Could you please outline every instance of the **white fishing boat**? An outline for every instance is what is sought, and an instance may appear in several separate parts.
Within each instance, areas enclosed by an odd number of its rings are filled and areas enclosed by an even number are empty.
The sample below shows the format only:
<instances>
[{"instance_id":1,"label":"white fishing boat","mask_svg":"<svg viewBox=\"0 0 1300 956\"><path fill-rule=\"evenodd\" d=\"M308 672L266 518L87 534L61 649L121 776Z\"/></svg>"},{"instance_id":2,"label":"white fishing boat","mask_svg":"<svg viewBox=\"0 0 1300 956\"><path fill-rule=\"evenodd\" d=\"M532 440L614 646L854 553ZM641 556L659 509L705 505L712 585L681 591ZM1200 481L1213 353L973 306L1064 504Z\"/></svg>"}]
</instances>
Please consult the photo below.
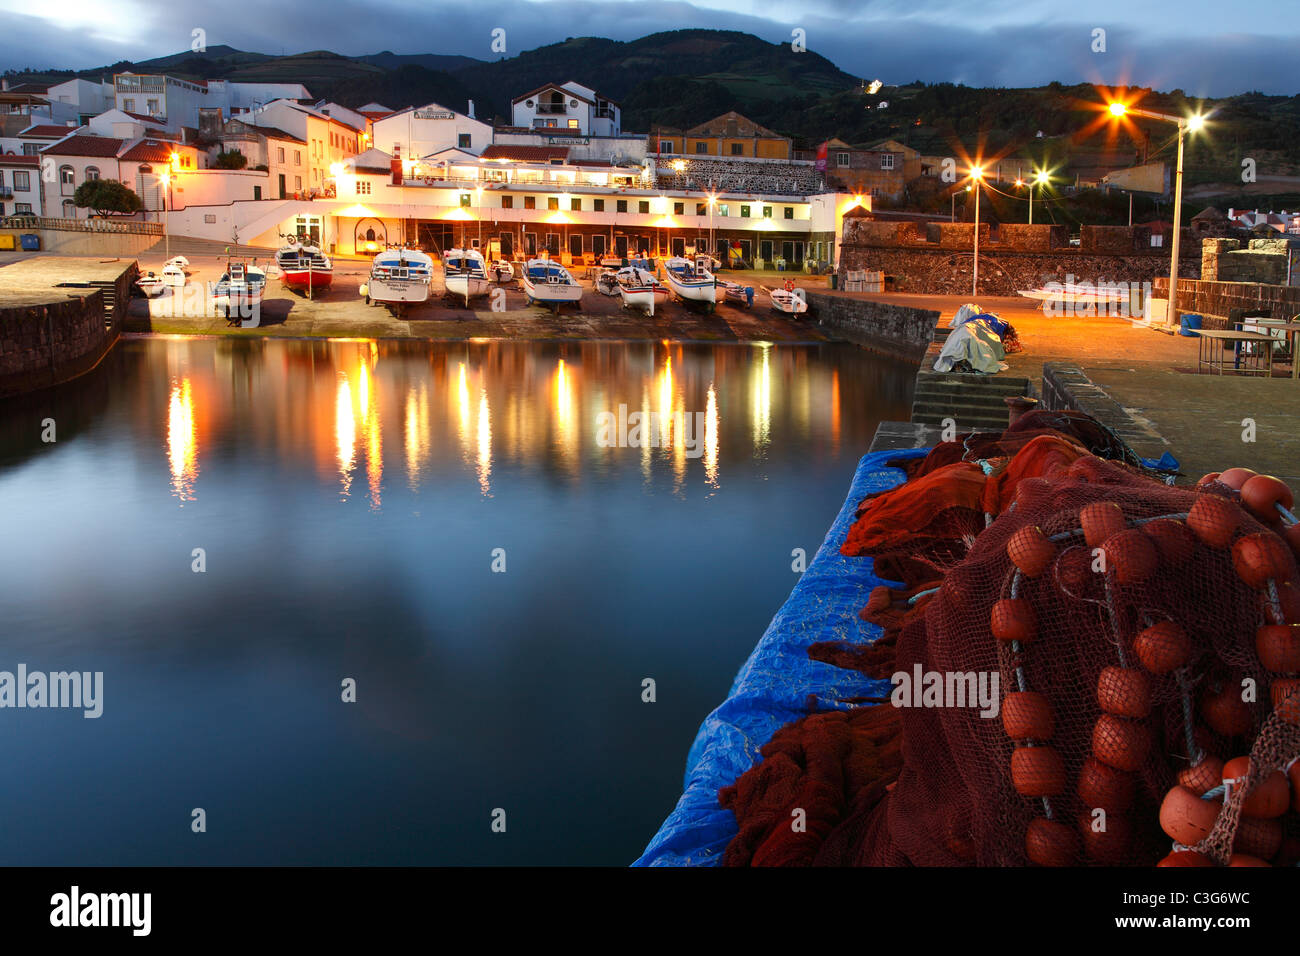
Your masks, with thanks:
<instances>
[{"instance_id":1,"label":"white fishing boat","mask_svg":"<svg viewBox=\"0 0 1300 956\"><path fill-rule=\"evenodd\" d=\"M490 262L488 266L488 275L494 281L500 283L507 283L513 280L515 276L515 270L513 264L507 260L503 259L495 259Z\"/></svg>"},{"instance_id":2,"label":"white fishing boat","mask_svg":"<svg viewBox=\"0 0 1300 956\"><path fill-rule=\"evenodd\" d=\"M1050 301L1062 304L1083 305L1102 305L1110 303L1127 302L1129 295L1128 287L1121 287L1118 283L1094 285L1090 283L1079 285L1072 283L1050 283L1036 289L1019 291L1018 295L1040 301Z\"/></svg>"},{"instance_id":3,"label":"white fishing boat","mask_svg":"<svg viewBox=\"0 0 1300 956\"><path fill-rule=\"evenodd\" d=\"M234 260L230 260L224 273L213 288L212 299L216 312L229 318L241 318L245 327L257 327L267 276L263 269Z\"/></svg>"},{"instance_id":4,"label":"white fishing boat","mask_svg":"<svg viewBox=\"0 0 1300 956\"><path fill-rule=\"evenodd\" d=\"M476 250L450 249L443 255L445 292L448 295L463 299L466 303L473 298L487 295L490 285L484 260L481 254Z\"/></svg>"},{"instance_id":5,"label":"white fishing boat","mask_svg":"<svg viewBox=\"0 0 1300 956\"><path fill-rule=\"evenodd\" d=\"M187 281L187 275L183 268L172 261L164 267L161 273L161 279L166 286L179 289L184 287Z\"/></svg>"},{"instance_id":6,"label":"white fishing boat","mask_svg":"<svg viewBox=\"0 0 1300 956\"><path fill-rule=\"evenodd\" d=\"M135 285L148 297L152 298L161 295L168 287L163 278L150 271L135 281Z\"/></svg>"},{"instance_id":7,"label":"white fishing boat","mask_svg":"<svg viewBox=\"0 0 1300 956\"><path fill-rule=\"evenodd\" d=\"M768 290L773 310L789 315L798 315L806 313L808 306L804 298L797 290L787 289L772 289Z\"/></svg>"},{"instance_id":8,"label":"white fishing boat","mask_svg":"<svg viewBox=\"0 0 1300 956\"><path fill-rule=\"evenodd\" d=\"M744 286L738 283L727 281L721 281L720 285L723 290L726 301L746 307L752 306L755 292L753 286Z\"/></svg>"},{"instance_id":9,"label":"white fishing boat","mask_svg":"<svg viewBox=\"0 0 1300 956\"><path fill-rule=\"evenodd\" d=\"M596 277L593 284L596 291L600 293L611 297L619 294L620 288L619 276L620 268L604 268Z\"/></svg>"},{"instance_id":10,"label":"white fishing boat","mask_svg":"<svg viewBox=\"0 0 1300 956\"><path fill-rule=\"evenodd\" d=\"M171 258L165 263L165 267L173 266L179 269L183 272L188 273L190 264L188 259L182 255L178 255Z\"/></svg>"},{"instance_id":11,"label":"white fishing boat","mask_svg":"<svg viewBox=\"0 0 1300 956\"><path fill-rule=\"evenodd\" d=\"M625 267L616 273L618 288L624 307L642 309L654 316L656 296L667 297L668 289L649 271L635 267Z\"/></svg>"},{"instance_id":12,"label":"white fishing boat","mask_svg":"<svg viewBox=\"0 0 1300 956\"><path fill-rule=\"evenodd\" d=\"M711 310L716 303L718 294L718 283L705 264L711 261L711 257L703 256L694 261L679 257L670 258L664 261L665 277L669 287L682 301L703 303Z\"/></svg>"},{"instance_id":13,"label":"white fishing boat","mask_svg":"<svg viewBox=\"0 0 1300 956\"><path fill-rule=\"evenodd\" d=\"M424 303L429 299L433 267L432 259L426 254L417 250L399 247L385 250L374 257L367 282L361 286L360 291L367 304L387 304L400 308L406 305Z\"/></svg>"},{"instance_id":14,"label":"white fishing boat","mask_svg":"<svg viewBox=\"0 0 1300 956\"><path fill-rule=\"evenodd\" d=\"M529 303L549 307L558 312L559 307L566 303L576 303L580 301L583 291L582 287L560 263L547 259L534 259L527 262L522 278L523 287Z\"/></svg>"},{"instance_id":15,"label":"white fishing boat","mask_svg":"<svg viewBox=\"0 0 1300 956\"><path fill-rule=\"evenodd\" d=\"M291 289L308 291L327 288L332 284L332 262L316 245L289 236L285 245L276 252L276 260L283 284Z\"/></svg>"}]
</instances>

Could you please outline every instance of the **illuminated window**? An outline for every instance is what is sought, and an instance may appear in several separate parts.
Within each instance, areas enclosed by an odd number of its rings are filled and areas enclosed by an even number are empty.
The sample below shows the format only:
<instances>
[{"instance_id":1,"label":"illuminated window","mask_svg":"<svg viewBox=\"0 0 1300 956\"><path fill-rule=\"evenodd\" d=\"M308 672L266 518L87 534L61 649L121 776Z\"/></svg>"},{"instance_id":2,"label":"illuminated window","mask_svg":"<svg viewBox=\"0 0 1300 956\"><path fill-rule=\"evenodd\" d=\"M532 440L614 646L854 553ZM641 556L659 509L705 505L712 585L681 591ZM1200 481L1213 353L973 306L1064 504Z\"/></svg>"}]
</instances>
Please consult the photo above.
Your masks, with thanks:
<instances>
[{"instance_id":1,"label":"illuminated window","mask_svg":"<svg viewBox=\"0 0 1300 956\"><path fill-rule=\"evenodd\" d=\"M559 210L559 202L558 197L547 197L547 206L548 210Z\"/></svg>"},{"instance_id":2,"label":"illuminated window","mask_svg":"<svg viewBox=\"0 0 1300 956\"><path fill-rule=\"evenodd\" d=\"M769 206L762 206L762 212L763 218L771 218L773 213L773 207Z\"/></svg>"},{"instance_id":3,"label":"illuminated window","mask_svg":"<svg viewBox=\"0 0 1300 956\"><path fill-rule=\"evenodd\" d=\"M743 218L749 218L751 214L751 206L743 203L740 207L740 216Z\"/></svg>"},{"instance_id":4,"label":"illuminated window","mask_svg":"<svg viewBox=\"0 0 1300 956\"><path fill-rule=\"evenodd\" d=\"M582 200L579 198L571 198L571 211L582 211Z\"/></svg>"},{"instance_id":5,"label":"illuminated window","mask_svg":"<svg viewBox=\"0 0 1300 956\"><path fill-rule=\"evenodd\" d=\"M788 207L784 207L784 218L790 220L794 219L794 211L793 207Z\"/></svg>"},{"instance_id":6,"label":"illuminated window","mask_svg":"<svg viewBox=\"0 0 1300 956\"><path fill-rule=\"evenodd\" d=\"M507 195L503 195L501 198L501 207L507 209L513 208L513 196Z\"/></svg>"},{"instance_id":7,"label":"illuminated window","mask_svg":"<svg viewBox=\"0 0 1300 956\"><path fill-rule=\"evenodd\" d=\"M674 202L674 215L684 215L684 202Z\"/></svg>"},{"instance_id":8,"label":"illuminated window","mask_svg":"<svg viewBox=\"0 0 1300 956\"><path fill-rule=\"evenodd\" d=\"M524 208L527 210L536 208L536 197L532 196L524 196Z\"/></svg>"},{"instance_id":9,"label":"illuminated window","mask_svg":"<svg viewBox=\"0 0 1300 956\"><path fill-rule=\"evenodd\" d=\"M836 163L838 168L848 168L850 164L850 154L847 152L840 152L836 154Z\"/></svg>"}]
</instances>

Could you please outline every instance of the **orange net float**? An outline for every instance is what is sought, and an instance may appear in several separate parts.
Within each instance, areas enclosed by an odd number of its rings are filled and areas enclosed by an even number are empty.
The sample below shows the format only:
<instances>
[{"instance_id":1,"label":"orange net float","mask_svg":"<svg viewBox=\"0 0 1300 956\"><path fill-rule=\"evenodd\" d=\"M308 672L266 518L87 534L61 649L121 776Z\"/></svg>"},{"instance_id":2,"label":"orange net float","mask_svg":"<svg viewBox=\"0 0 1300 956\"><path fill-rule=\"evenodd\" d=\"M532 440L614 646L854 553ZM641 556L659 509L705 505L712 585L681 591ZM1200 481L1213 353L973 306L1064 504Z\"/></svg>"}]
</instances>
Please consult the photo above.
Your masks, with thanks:
<instances>
[{"instance_id":1,"label":"orange net float","mask_svg":"<svg viewBox=\"0 0 1300 956\"><path fill-rule=\"evenodd\" d=\"M1260 626L1256 632L1256 652L1265 669L1278 674L1289 674L1300 672L1300 624L1275 624Z\"/></svg>"},{"instance_id":2,"label":"orange net float","mask_svg":"<svg viewBox=\"0 0 1300 956\"><path fill-rule=\"evenodd\" d=\"M1219 758L1208 754L1191 766L1183 769L1178 773L1178 783L1199 797L1222 785L1223 780L1224 762Z\"/></svg>"},{"instance_id":3,"label":"orange net float","mask_svg":"<svg viewBox=\"0 0 1300 956\"><path fill-rule=\"evenodd\" d=\"M1155 543L1163 562L1174 569L1183 566L1191 559L1196 547L1196 538L1184 521L1170 517L1161 517L1141 524L1139 529Z\"/></svg>"},{"instance_id":4,"label":"orange net float","mask_svg":"<svg viewBox=\"0 0 1300 956\"><path fill-rule=\"evenodd\" d=\"M1187 665L1193 653L1193 644L1182 627L1174 621L1166 620L1154 624L1140 632L1134 639L1133 648L1140 664L1153 674L1162 675Z\"/></svg>"},{"instance_id":5,"label":"orange net float","mask_svg":"<svg viewBox=\"0 0 1300 956\"><path fill-rule=\"evenodd\" d=\"M1267 475L1254 475L1243 483L1240 490L1242 504L1255 518L1267 525L1278 525L1282 519L1281 510L1289 511L1294 506L1294 499L1291 491L1285 482L1273 476Z\"/></svg>"},{"instance_id":6,"label":"orange net float","mask_svg":"<svg viewBox=\"0 0 1300 956\"><path fill-rule=\"evenodd\" d=\"M1187 525L1202 543L1213 548L1222 548L1227 547L1245 517L1238 506L1225 498L1210 494L1201 494L1191 508L1187 518Z\"/></svg>"},{"instance_id":7,"label":"orange net float","mask_svg":"<svg viewBox=\"0 0 1300 956\"><path fill-rule=\"evenodd\" d=\"M1131 773L1115 769L1090 756L1083 762L1076 785L1076 792L1085 807L1104 810L1109 814L1125 812L1132 806L1136 789L1136 777Z\"/></svg>"},{"instance_id":8,"label":"orange net float","mask_svg":"<svg viewBox=\"0 0 1300 956\"><path fill-rule=\"evenodd\" d=\"M1130 719L1103 712L1094 726L1092 741L1093 752L1097 759L1114 769L1133 772L1139 770L1150 752L1152 743L1151 730L1146 725Z\"/></svg>"},{"instance_id":9,"label":"orange net float","mask_svg":"<svg viewBox=\"0 0 1300 956\"><path fill-rule=\"evenodd\" d=\"M1230 759L1222 769L1222 781L1230 795L1234 788L1246 786L1250 788L1240 810L1244 817L1272 819L1286 814L1291 802L1290 786L1286 774L1279 770L1272 771L1253 783L1251 779L1251 761L1248 755ZM1262 854L1270 857L1274 854Z\"/></svg>"},{"instance_id":10,"label":"orange net float","mask_svg":"<svg viewBox=\"0 0 1300 956\"><path fill-rule=\"evenodd\" d=\"M1145 718L1152 712L1152 689L1150 680L1146 673L1138 669L1106 666L1098 678L1097 695L1099 705L1106 713L1122 717Z\"/></svg>"},{"instance_id":11,"label":"orange net float","mask_svg":"<svg viewBox=\"0 0 1300 956\"><path fill-rule=\"evenodd\" d=\"M1029 601L1021 598L1002 598L993 606L990 618L990 628L994 637L1001 641L1010 642L1031 643L1037 635L1037 622L1035 613Z\"/></svg>"},{"instance_id":12,"label":"orange net float","mask_svg":"<svg viewBox=\"0 0 1300 956\"><path fill-rule=\"evenodd\" d=\"M1045 695L1031 691L1017 691L1007 695L1000 706L1003 725L1008 737L1018 742L1028 740L1045 741L1051 738L1054 728L1054 715L1050 701Z\"/></svg>"},{"instance_id":13,"label":"orange net float","mask_svg":"<svg viewBox=\"0 0 1300 956\"><path fill-rule=\"evenodd\" d=\"M1270 580L1286 580L1293 575L1293 563L1288 546L1278 535L1267 531L1244 535L1236 540L1232 547L1233 566L1238 576L1249 586L1256 589L1264 589Z\"/></svg>"},{"instance_id":14,"label":"orange net float","mask_svg":"<svg viewBox=\"0 0 1300 956\"><path fill-rule=\"evenodd\" d=\"M1239 853L1235 853L1229 858L1228 867L1269 867L1272 865L1266 861L1255 856Z\"/></svg>"},{"instance_id":15,"label":"orange net float","mask_svg":"<svg viewBox=\"0 0 1300 956\"><path fill-rule=\"evenodd\" d=\"M1198 843L1210 834L1223 806L1218 800L1207 800L1180 785L1176 785L1166 793L1159 810L1159 821L1162 831L1177 843L1189 847Z\"/></svg>"},{"instance_id":16,"label":"orange net float","mask_svg":"<svg viewBox=\"0 0 1300 956\"><path fill-rule=\"evenodd\" d=\"M1240 467L1232 467L1217 475L1217 481L1228 488L1239 491L1248 479L1254 477L1257 473L1251 469Z\"/></svg>"},{"instance_id":17,"label":"orange net float","mask_svg":"<svg viewBox=\"0 0 1300 956\"><path fill-rule=\"evenodd\" d=\"M1159 563L1159 553L1152 539L1140 530L1134 528L1120 531L1107 538L1101 546L1107 571L1119 585L1128 587L1143 583L1155 573Z\"/></svg>"},{"instance_id":18,"label":"orange net float","mask_svg":"<svg viewBox=\"0 0 1300 956\"><path fill-rule=\"evenodd\" d=\"M1027 577L1036 578L1042 575L1050 566L1056 555L1056 547L1038 526L1027 526L1018 530L1009 540L1007 546L1007 554L1019 571Z\"/></svg>"},{"instance_id":19,"label":"orange net float","mask_svg":"<svg viewBox=\"0 0 1300 956\"><path fill-rule=\"evenodd\" d=\"M1026 797L1050 797L1059 795L1065 790L1066 778L1064 762L1060 753L1053 747L1046 745L1016 747L1012 754L1010 768L1012 785L1017 792Z\"/></svg>"},{"instance_id":20,"label":"orange net float","mask_svg":"<svg viewBox=\"0 0 1300 956\"><path fill-rule=\"evenodd\" d=\"M1080 815L1079 824L1083 839L1085 855L1094 862L1106 865L1115 865L1124 861L1131 853L1133 841L1133 827L1130 818L1119 814L1107 814L1100 820L1086 812Z\"/></svg>"},{"instance_id":21,"label":"orange net float","mask_svg":"<svg viewBox=\"0 0 1300 956\"><path fill-rule=\"evenodd\" d=\"M1026 831L1025 844L1025 852L1030 861L1040 866L1055 867L1071 866L1076 863L1080 854L1080 840L1077 832L1063 823L1043 817L1038 817L1031 820Z\"/></svg>"},{"instance_id":22,"label":"orange net float","mask_svg":"<svg viewBox=\"0 0 1300 956\"><path fill-rule=\"evenodd\" d=\"M1095 502L1084 506L1079 512L1079 521L1085 540L1090 548L1100 547L1109 538L1126 529L1127 523L1122 509L1114 502Z\"/></svg>"},{"instance_id":23,"label":"orange net float","mask_svg":"<svg viewBox=\"0 0 1300 956\"><path fill-rule=\"evenodd\" d=\"M1215 863L1207 857L1199 852L1189 850L1173 851L1158 862L1156 867L1214 867Z\"/></svg>"},{"instance_id":24,"label":"orange net float","mask_svg":"<svg viewBox=\"0 0 1300 956\"><path fill-rule=\"evenodd\" d=\"M1212 729L1222 737L1236 737L1247 733L1253 725L1253 717L1250 707L1242 700L1239 682L1230 680L1223 683L1219 690L1207 689L1201 700L1201 714Z\"/></svg>"}]
</instances>

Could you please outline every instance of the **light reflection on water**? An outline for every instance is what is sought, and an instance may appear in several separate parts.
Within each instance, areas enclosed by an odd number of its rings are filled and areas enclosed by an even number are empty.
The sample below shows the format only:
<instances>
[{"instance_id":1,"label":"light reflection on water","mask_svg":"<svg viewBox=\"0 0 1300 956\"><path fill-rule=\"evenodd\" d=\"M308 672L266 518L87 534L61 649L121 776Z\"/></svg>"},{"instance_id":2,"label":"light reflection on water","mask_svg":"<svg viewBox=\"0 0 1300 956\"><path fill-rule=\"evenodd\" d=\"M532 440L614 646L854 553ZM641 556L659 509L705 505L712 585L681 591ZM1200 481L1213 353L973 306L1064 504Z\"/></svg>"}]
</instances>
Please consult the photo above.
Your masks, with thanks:
<instances>
[{"instance_id":1,"label":"light reflection on water","mask_svg":"<svg viewBox=\"0 0 1300 956\"><path fill-rule=\"evenodd\" d=\"M683 760L699 722L717 703L792 585L791 548L817 548L879 420L907 418L913 371L845 346L682 345L670 343L449 343L145 339L123 341L98 369L68 387L0 404L0 494L11 548L0 548L0 668L104 670L104 717L12 712L5 758L26 769L23 787L0 788L0 818L10 822L9 862L37 864L334 863L625 863L634 858L680 794ZM598 441L598 419L620 410L662 423L658 444ZM216 841L188 840L187 813L200 799L237 824ZM495 839L485 821L498 805L510 812L509 839ZM60 441L43 445L39 422L55 417ZM339 702L344 677L357 680L357 704ZM657 703L640 701L645 677L658 681ZM206 573L191 570L192 549L206 550Z\"/></svg>"}]
</instances>

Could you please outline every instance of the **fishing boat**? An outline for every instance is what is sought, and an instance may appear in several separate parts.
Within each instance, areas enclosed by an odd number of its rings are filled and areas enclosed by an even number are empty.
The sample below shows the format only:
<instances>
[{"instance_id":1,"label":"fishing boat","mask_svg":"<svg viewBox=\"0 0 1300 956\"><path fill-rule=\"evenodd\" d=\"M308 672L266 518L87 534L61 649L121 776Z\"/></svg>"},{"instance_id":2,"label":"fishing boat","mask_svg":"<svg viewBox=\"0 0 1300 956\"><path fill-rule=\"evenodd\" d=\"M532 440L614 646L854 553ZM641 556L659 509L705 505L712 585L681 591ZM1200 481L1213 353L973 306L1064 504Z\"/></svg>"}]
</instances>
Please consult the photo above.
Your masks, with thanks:
<instances>
[{"instance_id":1,"label":"fishing boat","mask_svg":"<svg viewBox=\"0 0 1300 956\"><path fill-rule=\"evenodd\" d=\"M235 260L230 260L224 273L214 286L212 296L216 312L229 318L236 317L251 321L251 325L256 327L267 277L263 269Z\"/></svg>"},{"instance_id":2,"label":"fishing boat","mask_svg":"<svg viewBox=\"0 0 1300 956\"><path fill-rule=\"evenodd\" d=\"M557 311L562 304L579 302L583 291L582 287L560 263L547 259L534 259L527 262L522 278L522 282L529 304L537 304L552 308Z\"/></svg>"},{"instance_id":3,"label":"fishing boat","mask_svg":"<svg viewBox=\"0 0 1300 956\"><path fill-rule=\"evenodd\" d=\"M624 308L636 308L646 310L651 316L655 311L656 296L666 296L669 290L649 271L635 267L625 267L616 273L618 288Z\"/></svg>"},{"instance_id":4,"label":"fishing boat","mask_svg":"<svg viewBox=\"0 0 1300 956\"><path fill-rule=\"evenodd\" d=\"M374 257L367 283L361 286L360 291L367 304L388 304L400 308L408 304L425 302L429 299L433 262L428 255L420 251L401 247L387 249Z\"/></svg>"},{"instance_id":5,"label":"fishing boat","mask_svg":"<svg viewBox=\"0 0 1300 956\"><path fill-rule=\"evenodd\" d=\"M682 301L703 303L711 310L717 302L718 282L706 266L706 262L711 261L710 257L704 256L695 261L680 257L670 258L664 261L667 284Z\"/></svg>"},{"instance_id":6,"label":"fishing boat","mask_svg":"<svg viewBox=\"0 0 1300 956\"><path fill-rule=\"evenodd\" d=\"M619 274L621 270L617 268L604 268L596 277L594 281L594 287L597 292L611 297L619 294L620 290Z\"/></svg>"},{"instance_id":7,"label":"fishing boat","mask_svg":"<svg viewBox=\"0 0 1300 956\"><path fill-rule=\"evenodd\" d=\"M328 288L332 282L332 264L329 258L315 245L291 238L276 252L276 262L281 274L282 283L290 289L303 289L309 292L315 289Z\"/></svg>"},{"instance_id":8,"label":"fishing boat","mask_svg":"<svg viewBox=\"0 0 1300 956\"><path fill-rule=\"evenodd\" d=\"M188 273L190 264L188 259L182 255L178 255L170 258L165 264L165 267L175 267L185 273Z\"/></svg>"},{"instance_id":9,"label":"fishing boat","mask_svg":"<svg viewBox=\"0 0 1300 956\"><path fill-rule=\"evenodd\" d=\"M161 278L164 284L168 287L180 289L184 287L187 281L187 275L182 266L174 264L174 259L166 265L161 272Z\"/></svg>"},{"instance_id":10,"label":"fishing boat","mask_svg":"<svg viewBox=\"0 0 1300 956\"><path fill-rule=\"evenodd\" d=\"M746 307L752 306L755 292L753 286L744 286L738 283L722 280L720 284L726 301Z\"/></svg>"},{"instance_id":11,"label":"fishing boat","mask_svg":"<svg viewBox=\"0 0 1300 956\"><path fill-rule=\"evenodd\" d=\"M135 285L148 297L152 298L160 295L169 287L161 276L155 275L151 270L135 281Z\"/></svg>"},{"instance_id":12,"label":"fishing boat","mask_svg":"<svg viewBox=\"0 0 1300 956\"><path fill-rule=\"evenodd\" d=\"M789 315L798 315L806 313L808 307L804 297L795 290L789 289L772 289L768 290L773 310Z\"/></svg>"},{"instance_id":13,"label":"fishing boat","mask_svg":"<svg viewBox=\"0 0 1300 956\"><path fill-rule=\"evenodd\" d=\"M461 298L467 303L472 298L487 295L490 285L483 257L477 250L450 249L443 255L445 293L449 295Z\"/></svg>"},{"instance_id":14,"label":"fishing boat","mask_svg":"<svg viewBox=\"0 0 1300 956\"><path fill-rule=\"evenodd\" d=\"M515 276L515 270L513 265L508 260L502 259L495 259L490 262L487 270L490 278L499 283L507 283L513 280Z\"/></svg>"}]
</instances>

